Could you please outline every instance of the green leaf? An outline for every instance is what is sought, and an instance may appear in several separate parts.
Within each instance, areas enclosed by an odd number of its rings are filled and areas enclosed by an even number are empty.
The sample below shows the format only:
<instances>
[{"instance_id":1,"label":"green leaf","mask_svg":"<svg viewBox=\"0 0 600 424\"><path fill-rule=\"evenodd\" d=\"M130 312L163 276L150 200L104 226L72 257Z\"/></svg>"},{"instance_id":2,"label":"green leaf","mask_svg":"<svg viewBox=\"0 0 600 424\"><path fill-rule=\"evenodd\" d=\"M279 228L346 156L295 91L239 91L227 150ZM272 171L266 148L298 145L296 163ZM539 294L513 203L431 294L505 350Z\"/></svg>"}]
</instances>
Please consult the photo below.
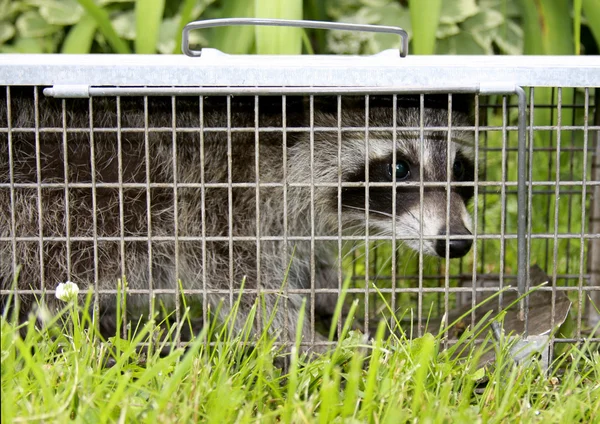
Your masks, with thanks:
<instances>
[{"instance_id":1,"label":"green leaf","mask_svg":"<svg viewBox=\"0 0 600 424\"><path fill-rule=\"evenodd\" d=\"M472 31L475 32L498 27L504 22L504 18L502 14L492 9L488 10L482 11L475 15L467 19L462 23L461 27L463 31L470 32Z\"/></svg>"},{"instance_id":2,"label":"green leaf","mask_svg":"<svg viewBox=\"0 0 600 424\"><path fill-rule=\"evenodd\" d=\"M597 45L600 46L600 2L597 0L583 0L582 6L584 14L587 20L587 24L591 31L593 35Z\"/></svg>"},{"instance_id":3,"label":"green leaf","mask_svg":"<svg viewBox=\"0 0 600 424\"><path fill-rule=\"evenodd\" d=\"M440 16L442 8L442 3L449 3L438 0L409 0L409 8L411 20L411 24L413 33L412 44L412 51L416 54L433 54L435 50L436 36L437 28L440 22Z\"/></svg>"},{"instance_id":4,"label":"green leaf","mask_svg":"<svg viewBox=\"0 0 600 424\"><path fill-rule=\"evenodd\" d=\"M454 35L458 34L460 31L460 29L458 25L453 23L451 24L447 24L443 23L438 26L438 28L436 32L436 36L438 39L441 38L445 38Z\"/></svg>"},{"instance_id":5,"label":"green leaf","mask_svg":"<svg viewBox=\"0 0 600 424\"><path fill-rule=\"evenodd\" d=\"M5 42L13 37L15 33L15 27L9 22L4 21L0 21L0 44L1 44Z\"/></svg>"},{"instance_id":6,"label":"green leaf","mask_svg":"<svg viewBox=\"0 0 600 424\"><path fill-rule=\"evenodd\" d=\"M225 27L215 28L211 31L211 36L208 43L213 47L226 53L235 54L245 54L249 53L255 39L255 29L251 26L229 26ZM228 0L224 5L222 12L222 16L233 17L243 17L254 16L254 1L250 0Z\"/></svg>"},{"instance_id":7,"label":"green leaf","mask_svg":"<svg viewBox=\"0 0 600 424\"><path fill-rule=\"evenodd\" d=\"M176 36L176 32L178 28L178 24L180 19L178 15L170 18L165 18L162 22L159 29L159 33L156 47L158 52L164 54L172 53L176 46L175 42Z\"/></svg>"},{"instance_id":8,"label":"green leaf","mask_svg":"<svg viewBox=\"0 0 600 424\"><path fill-rule=\"evenodd\" d=\"M72 54L83 54L90 53L91 48L97 28L96 22L92 16L85 14L77 24L71 27L61 47L61 53Z\"/></svg>"},{"instance_id":9,"label":"green leaf","mask_svg":"<svg viewBox=\"0 0 600 424\"><path fill-rule=\"evenodd\" d=\"M330 1L326 2L326 9L327 15L333 18L337 21L343 21L342 17L350 16L354 15L357 11L365 6L365 3L359 0L339 0L337 1ZM385 0L384 5L390 2L386 1Z\"/></svg>"},{"instance_id":10,"label":"green leaf","mask_svg":"<svg viewBox=\"0 0 600 424\"><path fill-rule=\"evenodd\" d=\"M182 33L184 26L195 20L205 11L206 7L214 2L214 0L206 0L197 2L196 0L184 0L183 4L181 5L178 24L175 36L175 44L172 53L181 53ZM190 34L190 42L192 42L192 36L196 35L193 45L197 45L198 38L204 41L200 44L206 45L206 40L197 31ZM159 44L160 42L160 33L159 35ZM160 52L160 47L157 47Z\"/></svg>"},{"instance_id":11,"label":"green leaf","mask_svg":"<svg viewBox=\"0 0 600 424\"><path fill-rule=\"evenodd\" d=\"M494 39L495 44L498 46L503 53L511 55L518 55L523 54L523 32L522 28L511 20L509 20L497 30Z\"/></svg>"},{"instance_id":12,"label":"green leaf","mask_svg":"<svg viewBox=\"0 0 600 424\"><path fill-rule=\"evenodd\" d=\"M137 0L97 0L97 3L102 6L110 4L119 3L133 3Z\"/></svg>"},{"instance_id":13,"label":"green leaf","mask_svg":"<svg viewBox=\"0 0 600 424\"><path fill-rule=\"evenodd\" d=\"M573 11L573 18L574 18L573 22L574 44L575 54L579 55L580 53L581 24L582 12L582 0L574 0ZM597 4L600 6L600 3Z\"/></svg>"},{"instance_id":14,"label":"green leaf","mask_svg":"<svg viewBox=\"0 0 600 424\"><path fill-rule=\"evenodd\" d=\"M135 21L136 23L135 12L132 10L127 10L115 15L111 22L113 26L116 33L122 38L128 40L135 40L136 36L136 28Z\"/></svg>"},{"instance_id":15,"label":"green leaf","mask_svg":"<svg viewBox=\"0 0 600 424\"><path fill-rule=\"evenodd\" d=\"M11 21L15 19L15 17L31 9L31 8L28 4L18 1L17 2L9 0L0 0L0 21Z\"/></svg>"},{"instance_id":16,"label":"green leaf","mask_svg":"<svg viewBox=\"0 0 600 424\"><path fill-rule=\"evenodd\" d=\"M499 12L506 18L510 17L515 18L519 18L521 15L521 10L518 3L519 0L479 0L478 5L479 9L484 10L488 10L493 9Z\"/></svg>"},{"instance_id":17,"label":"green leaf","mask_svg":"<svg viewBox=\"0 0 600 424\"><path fill-rule=\"evenodd\" d=\"M62 26L73 25L77 23L80 20L84 13L83 8L74 0L62 0L60 1L48 1L44 2L39 9L40 14L48 23Z\"/></svg>"},{"instance_id":18,"label":"green leaf","mask_svg":"<svg viewBox=\"0 0 600 424\"><path fill-rule=\"evenodd\" d=\"M180 52L180 40L178 44L176 35L179 30L180 17L178 15L173 17L164 19L160 26L157 44L157 51L162 54L169 54L174 52ZM207 40L197 31L190 33L189 42L193 45L208 45Z\"/></svg>"},{"instance_id":19,"label":"green leaf","mask_svg":"<svg viewBox=\"0 0 600 424\"><path fill-rule=\"evenodd\" d=\"M44 40L39 38L27 38L19 37L10 45L0 46L0 52L5 53L45 53L44 44Z\"/></svg>"},{"instance_id":20,"label":"green leaf","mask_svg":"<svg viewBox=\"0 0 600 424\"><path fill-rule=\"evenodd\" d=\"M372 18L371 22L377 23L381 25L396 26L403 28L409 35L409 39L412 32L410 17L409 13L399 5L395 3L391 3L381 7L370 9L372 14ZM377 53L386 49L397 49L401 48L401 38L395 34L378 33L368 34L367 32L366 36L373 39L371 46L372 50L368 53Z\"/></svg>"},{"instance_id":21,"label":"green leaf","mask_svg":"<svg viewBox=\"0 0 600 424\"><path fill-rule=\"evenodd\" d=\"M348 31L329 31L327 35L327 50L334 54L351 54L355 55L362 54L371 54L376 52L376 48L373 34L361 33L356 33ZM343 22L351 22L351 20L347 19Z\"/></svg>"},{"instance_id":22,"label":"green leaf","mask_svg":"<svg viewBox=\"0 0 600 424\"><path fill-rule=\"evenodd\" d=\"M300 54L302 45L302 29L298 28L280 27L267 27L259 26L255 28L256 40L256 50L258 54ZM259 18L267 18L288 19L295 20L302 19L303 13L303 4L302 0L255 0L255 16Z\"/></svg>"},{"instance_id":23,"label":"green leaf","mask_svg":"<svg viewBox=\"0 0 600 424\"><path fill-rule=\"evenodd\" d=\"M137 0L135 4L136 28L136 37L134 42L136 54L152 54L156 52L156 47L159 34L159 30L163 17L165 0Z\"/></svg>"},{"instance_id":24,"label":"green leaf","mask_svg":"<svg viewBox=\"0 0 600 424\"><path fill-rule=\"evenodd\" d=\"M129 47L116 33L110 21L107 11L101 8L92 0L78 0L79 4L83 6L89 15L90 15L94 18L99 29L115 52L120 53L130 53Z\"/></svg>"},{"instance_id":25,"label":"green leaf","mask_svg":"<svg viewBox=\"0 0 600 424\"><path fill-rule=\"evenodd\" d=\"M486 368L482 367L478 369L470 376L473 381L478 381L484 378L485 376L485 369Z\"/></svg>"},{"instance_id":26,"label":"green leaf","mask_svg":"<svg viewBox=\"0 0 600 424\"><path fill-rule=\"evenodd\" d=\"M521 3L523 16L524 42L524 50L525 54L543 54L564 55L573 54L573 30L570 18L570 3L563 0L540 0L535 2L531 1L525 1Z\"/></svg>"},{"instance_id":27,"label":"green leaf","mask_svg":"<svg viewBox=\"0 0 600 424\"><path fill-rule=\"evenodd\" d=\"M474 0L455 0L449 1L447 0L442 2L440 18L440 22L448 24L458 23L462 22L469 17L478 13L480 9L479 8ZM427 14L427 7L422 7L423 14Z\"/></svg>"},{"instance_id":28,"label":"green leaf","mask_svg":"<svg viewBox=\"0 0 600 424\"><path fill-rule=\"evenodd\" d=\"M497 29L504 21L504 17L498 12L492 9L490 10L482 11L466 20L461 24L461 28L464 33L471 34L473 40L483 48L489 54L493 54L492 43L497 34Z\"/></svg>"},{"instance_id":29,"label":"green leaf","mask_svg":"<svg viewBox=\"0 0 600 424\"><path fill-rule=\"evenodd\" d=\"M37 11L30 11L26 12L19 17L16 22L16 27L20 35L24 38L29 38L44 37L59 31L61 27L47 23Z\"/></svg>"},{"instance_id":30,"label":"green leaf","mask_svg":"<svg viewBox=\"0 0 600 424\"><path fill-rule=\"evenodd\" d=\"M482 40L476 40L472 34L462 32L457 35L438 40L436 47L436 53L439 54L468 55L485 55L493 53L491 45L487 47L479 43Z\"/></svg>"}]
</instances>

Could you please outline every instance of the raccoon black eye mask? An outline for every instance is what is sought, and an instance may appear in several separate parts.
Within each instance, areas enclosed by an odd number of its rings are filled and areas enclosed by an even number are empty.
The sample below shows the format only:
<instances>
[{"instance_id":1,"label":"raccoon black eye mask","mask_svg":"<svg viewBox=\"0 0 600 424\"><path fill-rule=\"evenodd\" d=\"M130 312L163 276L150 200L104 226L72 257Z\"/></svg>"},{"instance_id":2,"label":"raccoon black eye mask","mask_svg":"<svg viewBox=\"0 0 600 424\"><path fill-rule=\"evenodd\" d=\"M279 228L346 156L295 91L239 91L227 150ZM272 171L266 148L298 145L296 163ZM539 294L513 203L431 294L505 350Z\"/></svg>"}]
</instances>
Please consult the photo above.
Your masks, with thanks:
<instances>
[{"instance_id":1,"label":"raccoon black eye mask","mask_svg":"<svg viewBox=\"0 0 600 424\"><path fill-rule=\"evenodd\" d=\"M396 177L396 181L403 181L408 180L411 176L411 165L407 161L403 160L399 160L396 164L390 163L388 166L388 177L389 181L393 181L393 174L395 171ZM453 176L455 181L461 181L465 175L465 165L461 159L457 159L454 163L453 168Z\"/></svg>"}]
</instances>

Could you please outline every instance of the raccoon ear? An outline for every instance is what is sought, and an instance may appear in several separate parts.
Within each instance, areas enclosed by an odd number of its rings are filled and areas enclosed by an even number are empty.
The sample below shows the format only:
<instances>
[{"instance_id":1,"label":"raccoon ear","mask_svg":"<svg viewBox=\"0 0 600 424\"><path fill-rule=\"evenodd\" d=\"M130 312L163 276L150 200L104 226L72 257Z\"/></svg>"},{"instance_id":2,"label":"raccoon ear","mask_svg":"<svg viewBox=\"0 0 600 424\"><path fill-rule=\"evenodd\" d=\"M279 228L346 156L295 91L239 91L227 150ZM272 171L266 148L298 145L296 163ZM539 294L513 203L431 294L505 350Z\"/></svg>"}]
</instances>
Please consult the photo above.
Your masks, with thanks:
<instances>
[{"instance_id":1,"label":"raccoon ear","mask_svg":"<svg viewBox=\"0 0 600 424\"><path fill-rule=\"evenodd\" d=\"M460 94L452 94L452 108L454 111L469 115L473 112L474 102L474 95L462 93ZM424 97L424 108L448 110L448 94L426 94ZM416 94L404 95L397 95L397 103L398 107L409 108L420 108L420 95ZM370 107L392 107L393 96L370 96Z\"/></svg>"},{"instance_id":2,"label":"raccoon ear","mask_svg":"<svg viewBox=\"0 0 600 424\"><path fill-rule=\"evenodd\" d=\"M474 105L474 94L456 93L452 93L452 111L459 112L468 115L472 113ZM436 109L448 110L448 94L434 94L432 95L425 95L424 99L425 107Z\"/></svg>"},{"instance_id":3,"label":"raccoon ear","mask_svg":"<svg viewBox=\"0 0 600 424\"><path fill-rule=\"evenodd\" d=\"M463 113L471 117L474 111L475 99L473 94L467 94L461 93L463 94L452 94L452 104L453 110Z\"/></svg>"}]
</instances>

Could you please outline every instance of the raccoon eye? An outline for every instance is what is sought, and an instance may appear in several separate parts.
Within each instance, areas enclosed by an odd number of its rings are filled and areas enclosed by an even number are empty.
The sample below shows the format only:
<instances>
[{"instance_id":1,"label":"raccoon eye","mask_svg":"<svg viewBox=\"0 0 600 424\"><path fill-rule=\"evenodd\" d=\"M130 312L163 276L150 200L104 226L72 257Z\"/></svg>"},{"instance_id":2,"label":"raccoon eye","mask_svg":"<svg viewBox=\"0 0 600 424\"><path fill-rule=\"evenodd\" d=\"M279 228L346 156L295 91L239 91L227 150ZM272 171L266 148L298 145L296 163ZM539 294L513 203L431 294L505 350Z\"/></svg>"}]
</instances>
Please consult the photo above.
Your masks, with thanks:
<instances>
[{"instance_id":1,"label":"raccoon eye","mask_svg":"<svg viewBox=\"0 0 600 424\"><path fill-rule=\"evenodd\" d=\"M465 166L462 160L458 160L454 162L453 168L454 178L457 180L462 180L465 174Z\"/></svg>"},{"instance_id":2,"label":"raccoon eye","mask_svg":"<svg viewBox=\"0 0 600 424\"><path fill-rule=\"evenodd\" d=\"M407 161L401 160L396 163L395 167L396 181L400 181L405 180L410 176L410 167ZM390 180L392 180L393 164L388 164L388 172Z\"/></svg>"}]
</instances>

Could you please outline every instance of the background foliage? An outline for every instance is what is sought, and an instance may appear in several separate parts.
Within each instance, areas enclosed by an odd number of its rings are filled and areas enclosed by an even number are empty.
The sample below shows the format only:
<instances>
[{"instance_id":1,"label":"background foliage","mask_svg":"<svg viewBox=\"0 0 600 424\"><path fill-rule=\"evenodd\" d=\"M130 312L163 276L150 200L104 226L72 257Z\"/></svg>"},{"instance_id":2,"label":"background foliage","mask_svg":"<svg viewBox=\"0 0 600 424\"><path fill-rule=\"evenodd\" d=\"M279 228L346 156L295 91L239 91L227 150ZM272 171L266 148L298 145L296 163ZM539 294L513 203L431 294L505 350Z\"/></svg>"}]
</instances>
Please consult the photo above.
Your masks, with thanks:
<instances>
[{"instance_id":1,"label":"background foliage","mask_svg":"<svg viewBox=\"0 0 600 424\"><path fill-rule=\"evenodd\" d=\"M411 37L411 52L421 54L597 54L600 37L600 1L594 0L414 0L136 0L0 0L0 53L110 53L180 53L181 28L192 20L225 17L258 17L327 20L400 26L408 31ZM301 31L293 29L238 27L193 33L192 42L197 45L215 47L229 53L298 53L302 51L320 53L367 54L399 46L399 40L393 35L343 32Z\"/></svg>"}]
</instances>

